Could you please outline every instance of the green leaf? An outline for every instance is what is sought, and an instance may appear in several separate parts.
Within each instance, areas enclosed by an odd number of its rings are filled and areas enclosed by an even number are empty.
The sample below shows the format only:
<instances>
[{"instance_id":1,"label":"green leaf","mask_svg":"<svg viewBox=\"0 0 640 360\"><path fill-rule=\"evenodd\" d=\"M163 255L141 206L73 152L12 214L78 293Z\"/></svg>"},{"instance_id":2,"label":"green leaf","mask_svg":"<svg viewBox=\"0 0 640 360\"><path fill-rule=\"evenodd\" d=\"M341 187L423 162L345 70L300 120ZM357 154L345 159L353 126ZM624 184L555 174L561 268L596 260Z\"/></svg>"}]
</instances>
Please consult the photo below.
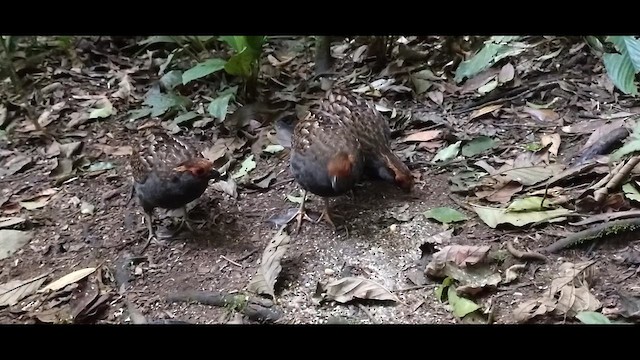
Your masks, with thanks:
<instances>
[{"instance_id":1,"label":"green leaf","mask_svg":"<svg viewBox=\"0 0 640 360\"><path fill-rule=\"evenodd\" d=\"M431 162L431 163L435 163L440 160L445 162L454 159L458 154L462 142L460 141L450 145L445 148L441 149L434 157Z\"/></svg>"},{"instance_id":2,"label":"green leaf","mask_svg":"<svg viewBox=\"0 0 640 360\"><path fill-rule=\"evenodd\" d=\"M500 45L492 43L487 43L480 51L469 59L460 63L455 73L454 80L459 83L466 78L470 78L490 67L495 56L504 45Z\"/></svg>"},{"instance_id":3,"label":"green leaf","mask_svg":"<svg viewBox=\"0 0 640 360\"><path fill-rule=\"evenodd\" d=\"M92 172L106 170L113 169L115 166L110 162L97 162L92 164L91 164L86 171L88 172Z\"/></svg>"},{"instance_id":4,"label":"green leaf","mask_svg":"<svg viewBox=\"0 0 640 360\"><path fill-rule=\"evenodd\" d=\"M235 97L238 87L234 86L227 89L219 93L219 95L216 99L212 100L208 107L208 111L210 115L217 119L224 120L227 114L228 106L231 99Z\"/></svg>"},{"instance_id":5,"label":"green leaf","mask_svg":"<svg viewBox=\"0 0 640 360\"><path fill-rule=\"evenodd\" d=\"M434 290L436 296L439 301L444 302L445 298L443 297L445 293L444 291L448 289L454 282L454 279L450 277L446 277L440 285L435 289Z\"/></svg>"},{"instance_id":6,"label":"green leaf","mask_svg":"<svg viewBox=\"0 0 640 360\"><path fill-rule=\"evenodd\" d=\"M468 218L463 214L456 210L448 207L439 207L437 208L431 209L423 213L425 217L434 219L442 223L450 223L464 221Z\"/></svg>"},{"instance_id":7,"label":"green leaf","mask_svg":"<svg viewBox=\"0 0 640 360\"><path fill-rule=\"evenodd\" d=\"M129 111L130 116L129 121L133 121L147 116L151 114L152 113L152 109L148 107L142 107L144 108Z\"/></svg>"},{"instance_id":8,"label":"green leaf","mask_svg":"<svg viewBox=\"0 0 640 360\"><path fill-rule=\"evenodd\" d=\"M518 199L511 203L507 208L507 212L532 211L538 211L552 206L549 203L549 199L546 199L544 203L542 202L544 198L536 196L527 197L522 199Z\"/></svg>"},{"instance_id":9,"label":"green leaf","mask_svg":"<svg viewBox=\"0 0 640 360\"><path fill-rule=\"evenodd\" d=\"M242 177L248 174L251 170L255 169L256 165L256 163L253 159L253 155L251 155L248 157L242 162L241 167L237 172L232 175L233 180L234 179Z\"/></svg>"},{"instance_id":10,"label":"green leaf","mask_svg":"<svg viewBox=\"0 0 640 360\"><path fill-rule=\"evenodd\" d=\"M262 151L264 152L273 154L281 151L285 149L284 148L282 145L272 144L270 145L269 145Z\"/></svg>"},{"instance_id":11,"label":"green leaf","mask_svg":"<svg viewBox=\"0 0 640 360\"><path fill-rule=\"evenodd\" d=\"M609 77L616 87L627 95L637 95L638 93L637 88L634 82L635 78L635 71L632 63L629 57L624 55L618 54L607 53L603 55L603 61Z\"/></svg>"},{"instance_id":12,"label":"green leaf","mask_svg":"<svg viewBox=\"0 0 640 360\"><path fill-rule=\"evenodd\" d=\"M454 287L450 286L448 289L448 299L449 303L453 309L453 314L458 318L462 318L471 313L481 308L479 305L472 301L463 297L458 296Z\"/></svg>"},{"instance_id":13,"label":"green leaf","mask_svg":"<svg viewBox=\"0 0 640 360\"><path fill-rule=\"evenodd\" d=\"M483 153L483 152L492 148L498 143L493 139L489 137L485 136L481 136L474 139L469 142L463 146L461 151L462 155L466 157L471 157Z\"/></svg>"},{"instance_id":14,"label":"green leaf","mask_svg":"<svg viewBox=\"0 0 640 360\"><path fill-rule=\"evenodd\" d=\"M172 123L176 125L179 125L185 122L187 122L199 116L199 114L193 111L188 112L175 117Z\"/></svg>"},{"instance_id":15,"label":"green leaf","mask_svg":"<svg viewBox=\"0 0 640 360\"><path fill-rule=\"evenodd\" d=\"M245 40L248 47L253 51L261 54L262 48L267 38L267 36L245 36Z\"/></svg>"},{"instance_id":16,"label":"green leaf","mask_svg":"<svg viewBox=\"0 0 640 360\"><path fill-rule=\"evenodd\" d=\"M640 72L640 40L639 40L632 36L623 36L626 47L627 52L632 63L634 67L636 73Z\"/></svg>"},{"instance_id":17,"label":"green leaf","mask_svg":"<svg viewBox=\"0 0 640 360\"><path fill-rule=\"evenodd\" d=\"M636 152L640 151L640 138L634 137L629 139L626 143L610 155L610 160L615 161L619 160L624 156Z\"/></svg>"},{"instance_id":18,"label":"green leaf","mask_svg":"<svg viewBox=\"0 0 640 360\"><path fill-rule=\"evenodd\" d=\"M571 214L570 210L562 208L552 210L544 211L516 212L508 212L507 209L488 207L476 205L472 205L472 207L484 223L491 228L496 228L498 225L507 223L519 227L534 223L547 221L552 222L564 221L566 218L561 216Z\"/></svg>"},{"instance_id":19,"label":"green leaf","mask_svg":"<svg viewBox=\"0 0 640 360\"><path fill-rule=\"evenodd\" d=\"M177 43L176 39L175 38L177 37L167 36L152 36L139 42L137 43L140 45L144 45L158 43Z\"/></svg>"},{"instance_id":20,"label":"green leaf","mask_svg":"<svg viewBox=\"0 0 640 360\"><path fill-rule=\"evenodd\" d=\"M611 322L607 317L600 313L596 312L586 311L584 311L577 314L576 317L580 321L585 324L611 324Z\"/></svg>"},{"instance_id":21,"label":"green leaf","mask_svg":"<svg viewBox=\"0 0 640 360\"><path fill-rule=\"evenodd\" d=\"M227 43L233 49L237 52L242 52L247 46L248 48L247 41L247 40L245 36L221 36L220 39L221 40Z\"/></svg>"},{"instance_id":22,"label":"green leaf","mask_svg":"<svg viewBox=\"0 0 640 360\"><path fill-rule=\"evenodd\" d=\"M286 195L288 200L294 203L300 204L301 203L302 203L303 198L302 196L298 196Z\"/></svg>"},{"instance_id":23,"label":"green leaf","mask_svg":"<svg viewBox=\"0 0 640 360\"><path fill-rule=\"evenodd\" d=\"M160 81L166 89L172 90L173 89L178 85L182 83L183 79L182 76L182 72L179 70L171 70L161 77Z\"/></svg>"},{"instance_id":24,"label":"green leaf","mask_svg":"<svg viewBox=\"0 0 640 360\"><path fill-rule=\"evenodd\" d=\"M628 199L638 202L640 202L640 193L635 186L630 183L627 183L622 186L622 189ZM638 184L637 181L636 184Z\"/></svg>"},{"instance_id":25,"label":"green leaf","mask_svg":"<svg viewBox=\"0 0 640 360\"><path fill-rule=\"evenodd\" d=\"M244 77L245 78L249 78L253 74L254 68L257 63L257 59L252 52L245 49L245 50L231 57L224 67L225 71L231 75Z\"/></svg>"},{"instance_id":26,"label":"green leaf","mask_svg":"<svg viewBox=\"0 0 640 360\"><path fill-rule=\"evenodd\" d=\"M210 59L196 65L190 69L184 72L182 76L182 80L183 86L192 81L209 75L225 68L226 61L224 59L214 58L215 59Z\"/></svg>"},{"instance_id":27,"label":"green leaf","mask_svg":"<svg viewBox=\"0 0 640 360\"><path fill-rule=\"evenodd\" d=\"M146 105L151 106L152 110L150 115L153 117L159 116L163 114L168 110L172 108L187 108L190 104L190 99L170 93L168 94L161 93L159 89L156 87L150 90L147 94L147 96L143 104Z\"/></svg>"},{"instance_id":28,"label":"green leaf","mask_svg":"<svg viewBox=\"0 0 640 360\"><path fill-rule=\"evenodd\" d=\"M106 100L107 101L102 101L97 104L101 106L100 108L93 109L90 113L89 117L90 119L99 118L104 118L108 117L114 113L114 109L113 106L110 101Z\"/></svg>"}]
</instances>

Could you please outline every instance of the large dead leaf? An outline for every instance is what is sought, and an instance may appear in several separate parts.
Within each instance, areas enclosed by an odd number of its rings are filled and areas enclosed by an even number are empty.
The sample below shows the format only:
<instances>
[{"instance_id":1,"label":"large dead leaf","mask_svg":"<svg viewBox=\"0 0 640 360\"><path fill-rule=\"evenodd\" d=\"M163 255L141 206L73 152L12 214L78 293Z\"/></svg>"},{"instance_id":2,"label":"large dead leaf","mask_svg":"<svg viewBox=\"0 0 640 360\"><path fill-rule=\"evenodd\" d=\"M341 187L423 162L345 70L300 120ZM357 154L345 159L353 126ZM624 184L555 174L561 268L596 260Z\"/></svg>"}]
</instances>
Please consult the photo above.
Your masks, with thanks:
<instances>
[{"instance_id":1,"label":"large dead leaf","mask_svg":"<svg viewBox=\"0 0 640 360\"><path fill-rule=\"evenodd\" d=\"M0 177L12 175L22 170L32 163L32 158L27 156L20 155L16 155L3 164L0 168Z\"/></svg>"},{"instance_id":2,"label":"large dead leaf","mask_svg":"<svg viewBox=\"0 0 640 360\"><path fill-rule=\"evenodd\" d=\"M517 168L503 171L499 174L526 186L531 186L546 180L563 170L565 166L553 164L554 165Z\"/></svg>"},{"instance_id":3,"label":"large dead leaf","mask_svg":"<svg viewBox=\"0 0 640 360\"><path fill-rule=\"evenodd\" d=\"M537 109L526 107L522 111L532 116L533 118L543 122L549 122L558 120L560 116L554 111L550 109Z\"/></svg>"},{"instance_id":4,"label":"large dead leaf","mask_svg":"<svg viewBox=\"0 0 640 360\"><path fill-rule=\"evenodd\" d=\"M26 219L21 217L0 217L0 228L10 227L24 222L26 221Z\"/></svg>"},{"instance_id":5,"label":"large dead leaf","mask_svg":"<svg viewBox=\"0 0 640 360\"><path fill-rule=\"evenodd\" d=\"M19 301L28 296L35 293L46 280L49 273L48 273L26 280L13 280L4 284L0 284L0 307L7 306L11 306L17 304Z\"/></svg>"},{"instance_id":6,"label":"large dead leaf","mask_svg":"<svg viewBox=\"0 0 640 360\"><path fill-rule=\"evenodd\" d=\"M290 237L282 227L268 244L264 250L259 270L254 278L248 286L248 290L259 294L267 294L275 298L274 287L281 269L281 260L288 248L290 243Z\"/></svg>"},{"instance_id":7,"label":"large dead leaf","mask_svg":"<svg viewBox=\"0 0 640 360\"><path fill-rule=\"evenodd\" d=\"M93 273L97 269L93 267L78 270L70 273L49 284L36 292L40 293L50 291L56 291L61 289L67 286L67 285L75 283L83 279Z\"/></svg>"},{"instance_id":8,"label":"large dead leaf","mask_svg":"<svg viewBox=\"0 0 640 360\"><path fill-rule=\"evenodd\" d=\"M523 189L523 185L517 182L509 181L501 187L496 190L485 190L476 192L476 196L481 199L484 198L488 201L493 202L500 203L504 204L509 202L513 196L519 192Z\"/></svg>"},{"instance_id":9,"label":"large dead leaf","mask_svg":"<svg viewBox=\"0 0 640 360\"><path fill-rule=\"evenodd\" d=\"M33 236L32 232L6 229L2 229L0 232L0 260L10 257L12 255L31 240Z\"/></svg>"},{"instance_id":10,"label":"large dead leaf","mask_svg":"<svg viewBox=\"0 0 640 360\"><path fill-rule=\"evenodd\" d=\"M331 282L324 287L326 294L326 299L335 301L341 303L346 303L355 299L389 301L399 302L399 299L382 285L368 279L353 277L345 277Z\"/></svg>"},{"instance_id":11,"label":"large dead leaf","mask_svg":"<svg viewBox=\"0 0 640 360\"><path fill-rule=\"evenodd\" d=\"M582 146L580 152L581 152L594 144L603 137L615 130L622 128L625 124L625 119L619 119L609 123L604 123L602 124L594 130L592 130L591 134L588 139L586 143Z\"/></svg>"},{"instance_id":12,"label":"large dead leaf","mask_svg":"<svg viewBox=\"0 0 640 360\"><path fill-rule=\"evenodd\" d=\"M20 206L28 210L32 210L44 207L51 201L53 197L59 190L55 188L50 188L41 192L30 198L26 198L19 202Z\"/></svg>"},{"instance_id":13,"label":"large dead leaf","mask_svg":"<svg viewBox=\"0 0 640 360\"><path fill-rule=\"evenodd\" d=\"M433 140L438 138L442 135L442 131L440 130L426 130L428 131L423 131L411 134L402 140L400 141L405 142L424 142Z\"/></svg>"},{"instance_id":14,"label":"large dead leaf","mask_svg":"<svg viewBox=\"0 0 640 360\"><path fill-rule=\"evenodd\" d=\"M595 261L589 261L576 264L570 263L564 263L560 266L558 276L553 279L549 288L541 298L528 301L520 305L514 312L515 321L521 322L526 321L536 316L548 313L552 313L557 316L565 316L574 317L579 313L583 311L595 311L601 307L601 304L595 296L589 291L588 276L585 276L585 271L595 263Z\"/></svg>"},{"instance_id":15,"label":"large dead leaf","mask_svg":"<svg viewBox=\"0 0 640 360\"><path fill-rule=\"evenodd\" d=\"M556 133L552 134L547 135L547 134L541 136L541 143L543 147L545 147L550 144L551 144L548 151L551 154L555 157L558 155L559 147L560 147L561 139L560 135Z\"/></svg>"},{"instance_id":16,"label":"large dead leaf","mask_svg":"<svg viewBox=\"0 0 640 360\"><path fill-rule=\"evenodd\" d=\"M448 245L433 255L431 262L427 265L426 270L427 275L437 277L441 277L444 275L443 271L448 263L453 264L461 268L465 268L478 263L485 259L490 248L489 246Z\"/></svg>"},{"instance_id":17,"label":"large dead leaf","mask_svg":"<svg viewBox=\"0 0 640 360\"><path fill-rule=\"evenodd\" d=\"M470 116L468 120L472 120L483 115L490 113L499 109L503 106L502 104L499 104L495 105L489 105L477 110L473 111Z\"/></svg>"},{"instance_id":18,"label":"large dead leaf","mask_svg":"<svg viewBox=\"0 0 640 360\"><path fill-rule=\"evenodd\" d=\"M545 211L515 212L510 212L506 209L481 206L471 204L474 210L485 224L494 229L498 225L507 223L519 227L543 221L554 222L563 221L567 219L562 215L567 215L572 213L570 210L563 208Z\"/></svg>"}]
</instances>

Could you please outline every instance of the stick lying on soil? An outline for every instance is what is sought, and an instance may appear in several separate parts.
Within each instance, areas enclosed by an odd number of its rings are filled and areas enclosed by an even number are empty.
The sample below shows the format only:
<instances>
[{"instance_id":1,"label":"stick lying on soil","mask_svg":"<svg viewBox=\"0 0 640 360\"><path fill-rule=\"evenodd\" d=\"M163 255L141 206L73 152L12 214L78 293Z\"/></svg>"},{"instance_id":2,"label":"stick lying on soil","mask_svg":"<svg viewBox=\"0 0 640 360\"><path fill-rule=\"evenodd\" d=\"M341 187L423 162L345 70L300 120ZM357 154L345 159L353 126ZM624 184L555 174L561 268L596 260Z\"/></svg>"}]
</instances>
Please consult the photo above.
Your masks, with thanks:
<instances>
[{"instance_id":1,"label":"stick lying on soil","mask_svg":"<svg viewBox=\"0 0 640 360\"><path fill-rule=\"evenodd\" d=\"M229 294L200 291L192 291L172 294L166 297L168 302L188 302L193 301L208 305L231 308L242 313L247 316L250 320L260 322L273 322L277 320L282 316L282 312L274 306L273 302L267 299L262 299L241 294Z\"/></svg>"},{"instance_id":2,"label":"stick lying on soil","mask_svg":"<svg viewBox=\"0 0 640 360\"><path fill-rule=\"evenodd\" d=\"M608 237L618 237L615 235L620 235L625 233L629 233L633 234L636 231L640 230L640 219L636 218L609 222L572 234L544 248L540 249L541 252L554 253L574 245L580 244L591 241L601 239Z\"/></svg>"},{"instance_id":3,"label":"stick lying on soil","mask_svg":"<svg viewBox=\"0 0 640 360\"><path fill-rule=\"evenodd\" d=\"M547 257L539 253L530 251L526 252L521 251L514 248L512 243L508 240L506 247L507 251L517 259L526 260L535 260L545 262L547 262Z\"/></svg>"}]
</instances>

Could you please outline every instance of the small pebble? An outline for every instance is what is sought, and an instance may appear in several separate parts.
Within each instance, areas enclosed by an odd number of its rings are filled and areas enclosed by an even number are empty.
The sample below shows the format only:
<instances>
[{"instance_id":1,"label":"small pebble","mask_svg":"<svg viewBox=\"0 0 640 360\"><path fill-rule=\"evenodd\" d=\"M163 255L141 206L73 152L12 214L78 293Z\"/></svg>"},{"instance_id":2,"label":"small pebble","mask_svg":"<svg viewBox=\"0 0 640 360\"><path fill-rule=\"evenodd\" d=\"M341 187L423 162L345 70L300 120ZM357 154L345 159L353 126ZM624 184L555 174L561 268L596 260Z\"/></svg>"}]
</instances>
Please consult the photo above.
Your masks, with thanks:
<instances>
[{"instance_id":1,"label":"small pebble","mask_svg":"<svg viewBox=\"0 0 640 360\"><path fill-rule=\"evenodd\" d=\"M135 276L136 274L137 276L142 275L143 271L141 267L137 266L136 265L134 272Z\"/></svg>"},{"instance_id":2,"label":"small pebble","mask_svg":"<svg viewBox=\"0 0 640 360\"><path fill-rule=\"evenodd\" d=\"M327 275L332 275L336 272L332 269L327 268L327 269L324 270L324 273Z\"/></svg>"},{"instance_id":3,"label":"small pebble","mask_svg":"<svg viewBox=\"0 0 640 360\"><path fill-rule=\"evenodd\" d=\"M393 224L391 225L390 225L389 229L391 232L395 232L397 229L397 224Z\"/></svg>"}]
</instances>

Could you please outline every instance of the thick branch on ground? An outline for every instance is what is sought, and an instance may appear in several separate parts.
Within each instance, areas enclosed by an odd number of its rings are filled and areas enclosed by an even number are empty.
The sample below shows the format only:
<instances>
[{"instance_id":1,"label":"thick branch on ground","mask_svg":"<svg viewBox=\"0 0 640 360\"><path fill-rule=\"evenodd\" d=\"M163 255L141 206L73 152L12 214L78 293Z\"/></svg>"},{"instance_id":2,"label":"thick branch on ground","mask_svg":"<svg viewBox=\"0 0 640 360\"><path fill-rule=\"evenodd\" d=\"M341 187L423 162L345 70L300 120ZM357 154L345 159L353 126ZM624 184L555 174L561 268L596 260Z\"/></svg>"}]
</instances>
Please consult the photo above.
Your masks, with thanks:
<instances>
[{"instance_id":1,"label":"thick branch on ground","mask_svg":"<svg viewBox=\"0 0 640 360\"><path fill-rule=\"evenodd\" d=\"M617 238L621 235L629 234L632 235L636 234L639 229L640 231L640 219L630 219L615 221L599 225L570 235L552 244L545 248L540 249L540 252L547 253L554 253L564 249L578 244L582 244L596 240L608 238Z\"/></svg>"},{"instance_id":2,"label":"thick branch on ground","mask_svg":"<svg viewBox=\"0 0 640 360\"><path fill-rule=\"evenodd\" d=\"M315 39L316 43L315 52L315 73L323 73L329 71L332 65L333 61L330 48L331 44L331 36L317 36Z\"/></svg>"},{"instance_id":3,"label":"thick branch on ground","mask_svg":"<svg viewBox=\"0 0 640 360\"><path fill-rule=\"evenodd\" d=\"M252 321L261 322L273 322L277 320L282 316L282 312L269 300L252 297L242 294L230 294L201 291L185 292L172 294L167 297L167 302L189 302L193 301L204 304L232 309L242 313Z\"/></svg>"},{"instance_id":4,"label":"thick branch on ground","mask_svg":"<svg viewBox=\"0 0 640 360\"><path fill-rule=\"evenodd\" d=\"M616 167L620 171L616 172L612 172L612 177L608 182L605 187L599 189L594 192L594 198L598 204L602 204L610 192L620 187L628 178L631 172L640 162L640 155L636 155L628 160L626 164L620 168Z\"/></svg>"},{"instance_id":5,"label":"thick branch on ground","mask_svg":"<svg viewBox=\"0 0 640 360\"><path fill-rule=\"evenodd\" d=\"M534 260L538 261L547 262L547 257L537 252L529 251L526 252L515 249L510 241L508 241L506 247L507 251L513 256L518 259L523 260Z\"/></svg>"}]
</instances>

